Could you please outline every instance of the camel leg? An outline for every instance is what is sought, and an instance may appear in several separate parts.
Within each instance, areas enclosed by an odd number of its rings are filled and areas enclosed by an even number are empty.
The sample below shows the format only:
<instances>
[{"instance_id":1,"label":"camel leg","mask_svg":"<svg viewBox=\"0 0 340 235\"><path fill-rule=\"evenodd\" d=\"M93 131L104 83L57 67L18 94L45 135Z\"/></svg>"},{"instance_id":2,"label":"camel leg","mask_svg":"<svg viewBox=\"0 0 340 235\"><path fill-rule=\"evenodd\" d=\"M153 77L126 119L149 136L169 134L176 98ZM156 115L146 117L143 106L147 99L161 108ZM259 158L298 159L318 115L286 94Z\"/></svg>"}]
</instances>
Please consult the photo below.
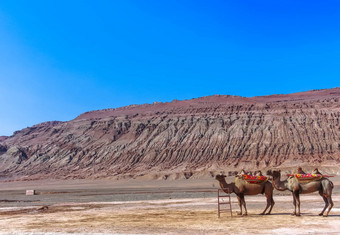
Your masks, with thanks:
<instances>
[{"instance_id":1,"label":"camel leg","mask_svg":"<svg viewBox=\"0 0 340 235\"><path fill-rule=\"evenodd\" d=\"M322 216L324 212L328 206L328 201L326 197L324 195L322 191L319 192L319 193L323 199L325 203L325 205L322 211L319 215L320 216Z\"/></svg>"},{"instance_id":2,"label":"camel leg","mask_svg":"<svg viewBox=\"0 0 340 235\"><path fill-rule=\"evenodd\" d=\"M301 215L300 212L300 200L299 193L300 192L296 191L293 193L295 194L296 202L297 211L296 216L300 216Z\"/></svg>"},{"instance_id":3,"label":"camel leg","mask_svg":"<svg viewBox=\"0 0 340 235\"><path fill-rule=\"evenodd\" d=\"M241 203L243 204L245 211L244 215L243 213L244 216L248 215L247 212L246 204L245 199L243 194L240 195L241 199Z\"/></svg>"},{"instance_id":4,"label":"camel leg","mask_svg":"<svg viewBox=\"0 0 340 235\"><path fill-rule=\"evenodd\" d=\"M242 215L242 204L241 199L239 195L237 195L238 203L240 210L240 212L237 212L237 215Z\"/></svg>"},{"instance_id":5,"label":"camel leg","mask_svg":"<svg viewBox=\"0 0 340 235\"><path fill-rule=\"evenodd\" d=\"M327 217L334 204L333 203L331 195L332 195L333 183L330 182L329 186L327 187L323 190L324 194L323 196L327 198L328 205L329 205L327 213L322 216Z\"/></svg>"},{"instance_id":6,"label":"camel leg","mask_svg":"<svg viewBox=\"0 0 340 235\"><path fill-rule=\"evenodd\" d=\"M267 200L267 204L265 209L264 210L260 215L264 215L266 211L269 207L271 204L271 199L267 194L266 196Z\"/></svg>"},{"instance_id":7,"label":"camel leg","mask_svg":"<svg viewBox=\"0 0 340 235\"><path fill-rule=\"evenodd\" d=\"M270 200L271 204L270 208L268 212L268 213L265 214L268 215L270 214L275 203L273 199L273 198L272 194Z\"/></svg>"},{"instance_id":8,"label":"camel leg","mask_svg":"<svg viewBox=\"0 0 340 235\"><path fill-rule=\"evenodd\" d=\"M295 216L296 214L296 198L294 194L294 192L292 192L293 198L294 212L290 215Z\"/></svg>"},{"instance_id":9,"label":"camel leg","mask_svg":"<svg viewBox=\"0 0 340 235\"><path fill-rule=\"evenodd\" d=\"M329 205L330 205L326 214L322 216L327 217L334 204L333 205L332 197L331 196L327 196L327 200Z\"/></svg>"}]
</instances>

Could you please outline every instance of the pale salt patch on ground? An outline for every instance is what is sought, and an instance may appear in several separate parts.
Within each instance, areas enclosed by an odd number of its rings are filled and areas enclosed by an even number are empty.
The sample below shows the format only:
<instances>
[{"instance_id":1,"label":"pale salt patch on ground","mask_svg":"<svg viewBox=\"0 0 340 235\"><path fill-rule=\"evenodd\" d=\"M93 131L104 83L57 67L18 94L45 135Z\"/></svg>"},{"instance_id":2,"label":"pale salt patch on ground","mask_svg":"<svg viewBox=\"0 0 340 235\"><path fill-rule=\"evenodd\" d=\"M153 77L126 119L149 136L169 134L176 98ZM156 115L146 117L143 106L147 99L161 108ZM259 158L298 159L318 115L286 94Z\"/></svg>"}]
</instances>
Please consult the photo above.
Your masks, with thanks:
<instances>
[{"instance_id":1,"label":"pale salt patch on ground","mask_svg":"<svg viewBox=\"0 0 340 235\"><path fill-rule=\"evenodd\" d=\"M39 206L26 206L22 207L4 207L0 208L0 212L3 212L16 210L31 209L37 209L41 207Z\"/></svg>"},{"instance_id":2,"label":"pale salt patch on ground","mask_svg":"<svg viewBox=\"0 0 340 235\"><path fill-rule=\"evenodd\" d=\"M339 212L340 210L340 208L332 208L332 210L330 211L335 212ZM340 224L340 221L339 222Z\"/></svg>"},{"instance_id":3,"label":"pale salt patch on ground","mask_svg":"<svg viewBox=\"0 0 340 235\"><path fill-rule=\"evenodd\" d=\"M311 224L316 227L309 227L307 226L303 228L288 228L290 227L274 229L270 231L270 234L297 234L301 235L308 234L340 234L340 226L338 225L334 225L334 221L332 225L332 223L327 223L327 226L329 227L323 228L317 227L317 224ZM308 224L307 222L306 225Z\"/></svg>"},{"instance_id":4,"label":"pale salt patch on ground","mask_svg":"<svg viewBox=\"0 0 340 235\"><path fill-rule=\"evenodd\" d=\"M1 233L0 231L0 235L103 235L103 233L62 233L56 232L40 233L15 233L17 232L11 233ZM108 233L111 235L123 235L125 234L119 233ZM133 234L129 233L129 235L142 235L140 234Z\"/></svg>"}]
</instances>

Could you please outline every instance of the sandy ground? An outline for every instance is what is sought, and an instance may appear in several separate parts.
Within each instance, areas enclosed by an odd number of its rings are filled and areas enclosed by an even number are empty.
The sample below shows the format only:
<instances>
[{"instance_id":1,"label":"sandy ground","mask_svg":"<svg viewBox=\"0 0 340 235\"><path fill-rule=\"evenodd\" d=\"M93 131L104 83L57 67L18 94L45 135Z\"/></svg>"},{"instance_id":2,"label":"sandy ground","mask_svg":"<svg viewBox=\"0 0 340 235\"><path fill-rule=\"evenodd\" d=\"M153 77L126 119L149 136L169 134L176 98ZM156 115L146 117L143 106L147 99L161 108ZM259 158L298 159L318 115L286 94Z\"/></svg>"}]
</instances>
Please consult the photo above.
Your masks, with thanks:
<instances>
[{"instance_id":1,"label":"sandy ground","mask_svg":"<svg viewBox=\"0 0 340 235\"><path fill-rule=\"evenodd\" d=\"M275 192L274 199L276 203L271 215L264 216L258 215L265 208L265 197L261 195L246 197L249 216L237 216L238 206L235 196L232 196L233 217L227 212L221 214L221 219L217 215L217 183L211 179L202 180L164 181L119 181L115 182L105 181L58 181L2 182L0 193L0 234L61 234L66 233L97 234L340 234L340 182L339 177L334 177L335 189L333 195L334 206L328 218L317 216L323 207L323 199L316 193L301 196L301 217L290 216L293 208L291 195L287 193ZM38 195L30 196L25 196L25 189L33 189L37 189Z\"/></svg>"}]
</instances>

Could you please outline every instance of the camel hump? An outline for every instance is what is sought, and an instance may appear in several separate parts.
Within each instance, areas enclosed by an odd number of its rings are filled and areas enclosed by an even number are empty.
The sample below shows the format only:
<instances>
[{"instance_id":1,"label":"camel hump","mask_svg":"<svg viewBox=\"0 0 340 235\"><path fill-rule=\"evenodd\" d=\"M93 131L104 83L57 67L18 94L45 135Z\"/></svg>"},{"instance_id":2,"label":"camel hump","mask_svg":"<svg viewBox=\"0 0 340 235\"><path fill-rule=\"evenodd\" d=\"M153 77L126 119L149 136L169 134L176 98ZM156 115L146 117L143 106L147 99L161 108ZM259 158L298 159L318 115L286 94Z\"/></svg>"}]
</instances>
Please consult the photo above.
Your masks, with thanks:
<instances>
[{"instance_id":1,"label":"camel hump","mask_svg":"<svg viewBox=\"0 0 340 235\"><path fill-rule=\"evenodd\" d=\"M306 174L302 169L302 167L298 167L297 172L297 174Z\"/></svg>"},{"instance_id":2,"label":"camel hump","mask_svg":"<svg viewBox=\"0 0 340 235\"><path fill-rule=\"evenodd\" d=\"M258 170L254 172L254 175L257 176L263 176L263 175L261 170Z\"/></svg>"},{"instance_id":3,"label":"camel hump","mask_svg":"<svg viewBox=\"0 0 340 235\"><path fill-rule=\"evenodd\" d=\"M312 173L313 174L318 174L322 175L318 169L319 168L315 168Z\"/></svg>"}]
</instances>

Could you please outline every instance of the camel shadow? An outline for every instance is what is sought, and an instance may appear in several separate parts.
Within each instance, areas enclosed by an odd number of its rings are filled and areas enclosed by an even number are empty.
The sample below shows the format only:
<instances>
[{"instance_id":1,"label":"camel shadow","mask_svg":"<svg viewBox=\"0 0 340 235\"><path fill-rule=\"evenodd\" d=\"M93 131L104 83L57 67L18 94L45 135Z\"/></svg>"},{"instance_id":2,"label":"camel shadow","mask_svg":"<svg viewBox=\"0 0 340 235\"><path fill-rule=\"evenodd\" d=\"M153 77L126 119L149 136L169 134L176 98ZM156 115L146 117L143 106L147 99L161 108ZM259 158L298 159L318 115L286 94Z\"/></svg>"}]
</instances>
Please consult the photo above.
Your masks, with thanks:
<instances>
[{"instance_id":1,"label":"camel shadow","mask_svg":"<svg viewBox=\"0 0 340 235\"><path fill-rule=\"evenodd\" d=\"M322 216L321 216L313 214L308 214L305 216L316 217L324 217ZM340 215L329 215L326 217L340 217Z\"/></svg>"},{"instance_id":2,"label":"camel shadow","mask_svg":"<svg viewBox=\"0 0 340 235\"><path fill-rule=\"evenodd\" d=\"M297 216L293 215L290 213L285 213L282 212L278 213L272 213L268 215L254 214L249 214L246 216L238 215L234 216L237 218L237 217L241 218L254 217L263 217L261 216L270 217L272 215L284 215L292 217L322 217L324 216L320 216L317 214L301 213L301 216ZM340 217L340 215L328 215L328 217Z\"/></svg>"},{"instance_id":3,"label":"camel shadow","mask_svg":"<svg viewBox=\"0 0 340 235\"><path fill-rule=\"evenodd\" d=\"M268 215L264 214L266 215L256 214L249 214L245 216L246 215L235 215L235 217L243 218L252 217L269 217L275 215L290 215L290 213L272 213Z\"/></svg>"},{"instance_id":4,"label":"camel shadow","mask_svg":"<svg viewBox=\"0 0 340 235\"><path fill-rule=\"evenodd\" d=\"M291 215L291 213L272 213L269 215L267 216L274 215Z\"/></svg>"},{"instance_id":5,"label":"camel shadow","mask_svg":"<svg viewBox=\"0 0 340 235\"><path fill-rule=\"evenodd\" d=\"M322 218L324 216L319 216L318 214L302 213L301 212L301 216L297 216L293 215L290 213L272 213L272 215L288 215L292 217L318 217ZM336 215L332 214L334 215L328 215L328 217L340 217L340 215ZM326 218L325 216L324 218Z\"/></svg>"},{"instance_id":6,"label":"camel shadow","mask_svg":"<svg viewBox=\"0 0 340 235\"><path fill-rule=\"evenodd\" d=\"M340 215L328 215L328 217L340 217Z\"/></svg>"}]
</instances>

